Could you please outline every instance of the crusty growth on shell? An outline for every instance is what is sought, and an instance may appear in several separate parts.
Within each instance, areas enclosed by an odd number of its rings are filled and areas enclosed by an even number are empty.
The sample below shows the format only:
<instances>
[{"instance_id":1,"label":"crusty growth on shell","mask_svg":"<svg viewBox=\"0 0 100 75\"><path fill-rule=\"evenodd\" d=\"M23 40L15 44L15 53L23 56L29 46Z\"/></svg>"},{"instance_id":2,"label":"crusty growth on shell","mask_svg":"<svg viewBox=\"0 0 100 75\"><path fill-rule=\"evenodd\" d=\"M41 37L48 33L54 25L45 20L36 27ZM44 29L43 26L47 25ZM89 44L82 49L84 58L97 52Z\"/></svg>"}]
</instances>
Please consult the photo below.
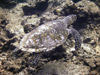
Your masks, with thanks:
<instances>
[{"instance_id":1,"label":"crusty growth on shell","mask_svg":"<svg viewBox=\"0 0 100 75\"><path fill-rule=\"evenodd\" d=\"M71 35L71 31L69 30L72 30L67 28L69 24L70 25L77 19L76 15L70 15L66 17L65 17L62 19L60 19L48 22L38 27L29 33L24 36L21 41L20 44L19 48L23 51L32 52L36 52L49 51L63 44L66 40L70 32ZM75 38L77 38L76 36ZM78 43L80 43L79 41Z\"/></svg>"}]
</instances>

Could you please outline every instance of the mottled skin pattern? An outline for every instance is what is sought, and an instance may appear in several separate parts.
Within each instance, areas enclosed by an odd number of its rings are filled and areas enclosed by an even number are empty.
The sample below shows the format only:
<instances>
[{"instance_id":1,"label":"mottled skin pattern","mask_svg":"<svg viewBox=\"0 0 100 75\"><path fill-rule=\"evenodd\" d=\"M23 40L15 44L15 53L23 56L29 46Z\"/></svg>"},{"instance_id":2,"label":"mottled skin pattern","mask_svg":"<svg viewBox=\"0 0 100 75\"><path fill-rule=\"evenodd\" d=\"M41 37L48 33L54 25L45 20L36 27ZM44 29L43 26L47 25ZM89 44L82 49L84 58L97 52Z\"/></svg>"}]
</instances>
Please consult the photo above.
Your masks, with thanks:
<instances>
[{"instance_id":1,"label":"mottled skin pattern","mask_svg":"<svg viewBox=\"0 0 100 75\"><path fill-rule=\"evenodd\" d=\"M69 16L62 18L64 19L60 19L48 22L38 27L29 33L25 35L22 39L20 43L19 49L23 50L21 51L34 52L41 52L45 51L46 52L52 50L57 47L63 44L66 40L69 34L72 34L73 38L74 36L75 42L75 49L79 49L81 45L80 35L79 32L72 28L68 29L68 26L72 24L77 18L76 15L67 15Z\"/></svg>"}]
</instances>

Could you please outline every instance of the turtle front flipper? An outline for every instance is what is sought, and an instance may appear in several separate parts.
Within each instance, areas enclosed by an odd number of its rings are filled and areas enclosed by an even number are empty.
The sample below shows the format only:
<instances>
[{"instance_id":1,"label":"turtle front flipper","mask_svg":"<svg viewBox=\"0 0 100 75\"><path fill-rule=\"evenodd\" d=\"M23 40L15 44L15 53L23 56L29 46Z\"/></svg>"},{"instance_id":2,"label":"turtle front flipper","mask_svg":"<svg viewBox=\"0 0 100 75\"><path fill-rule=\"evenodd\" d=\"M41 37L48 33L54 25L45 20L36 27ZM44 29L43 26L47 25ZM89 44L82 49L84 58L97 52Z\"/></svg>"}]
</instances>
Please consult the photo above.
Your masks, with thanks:
<instances>
[{"instance_id":1,"label":"turtle front flipper","mask_svg":"<svg viewBox=\"0 0 100 75\"><path fill-rule=\"evenodd\" d=\"M68 29L68 33L72 35L72 36L75 40L75 49L78 50L80 49L82 41L80 35L78 31L73 28L69 28L71 29Z\"/></svg>"}]
</instances>

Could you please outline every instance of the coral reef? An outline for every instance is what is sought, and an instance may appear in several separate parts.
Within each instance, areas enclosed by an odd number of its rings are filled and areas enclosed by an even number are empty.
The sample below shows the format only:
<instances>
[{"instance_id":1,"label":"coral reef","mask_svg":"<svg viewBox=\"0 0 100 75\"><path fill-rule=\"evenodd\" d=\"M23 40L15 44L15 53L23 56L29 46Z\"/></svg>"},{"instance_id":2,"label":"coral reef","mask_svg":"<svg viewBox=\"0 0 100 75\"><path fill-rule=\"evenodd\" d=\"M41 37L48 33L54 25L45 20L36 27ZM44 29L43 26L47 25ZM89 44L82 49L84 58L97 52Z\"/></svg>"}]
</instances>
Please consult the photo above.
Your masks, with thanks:
<instances>
[{"instance_id":1,"label":"coral reef","mask_svg":"<svg viewBox=\"0 0 100 75\"><path fill-rule=\"evenodd\" d=\"M19 0L0 0L0 75L42 75L69 75L100 75L100 27L100 1L98 0ZM81 35L82 42L82 46L79 51L74 49L74 44L75 42L71 36L70 34L70 36L66 38L66 42L60 46L49 52L39 53L31 53L25 52L18 50L19 51L14 51L19 44L19 43L24 35L30 32L39 26L49 21L56 20L54 19L59 19L59 17L63 17L71 14L76 14L78 18L77 17L77 21L73 23L72 27L76 29ZM37 60L36 60L39 55L40 55L39 59Z\"/></svg>"}]
</instances>

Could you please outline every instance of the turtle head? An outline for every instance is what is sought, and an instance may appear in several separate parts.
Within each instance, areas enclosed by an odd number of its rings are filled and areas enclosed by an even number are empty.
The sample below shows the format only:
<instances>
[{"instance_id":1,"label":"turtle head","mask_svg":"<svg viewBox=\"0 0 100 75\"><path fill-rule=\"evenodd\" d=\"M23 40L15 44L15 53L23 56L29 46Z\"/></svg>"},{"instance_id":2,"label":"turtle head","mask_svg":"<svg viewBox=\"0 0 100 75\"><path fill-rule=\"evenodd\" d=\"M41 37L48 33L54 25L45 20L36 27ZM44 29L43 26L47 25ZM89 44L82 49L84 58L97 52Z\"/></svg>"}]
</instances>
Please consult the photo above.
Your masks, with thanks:
<instances>
[{"instance_id":1,"label":"turtle head","mask_svg":"<svg viewBox=\"0 0 100 75\"><path fill-rule=\"evenodd\" d=\"M75 20L76 22L77 16L73 14L71 15L69 15L63 19L63 23L66 25L71 25Z\"/></svg>"}]
</instances>

